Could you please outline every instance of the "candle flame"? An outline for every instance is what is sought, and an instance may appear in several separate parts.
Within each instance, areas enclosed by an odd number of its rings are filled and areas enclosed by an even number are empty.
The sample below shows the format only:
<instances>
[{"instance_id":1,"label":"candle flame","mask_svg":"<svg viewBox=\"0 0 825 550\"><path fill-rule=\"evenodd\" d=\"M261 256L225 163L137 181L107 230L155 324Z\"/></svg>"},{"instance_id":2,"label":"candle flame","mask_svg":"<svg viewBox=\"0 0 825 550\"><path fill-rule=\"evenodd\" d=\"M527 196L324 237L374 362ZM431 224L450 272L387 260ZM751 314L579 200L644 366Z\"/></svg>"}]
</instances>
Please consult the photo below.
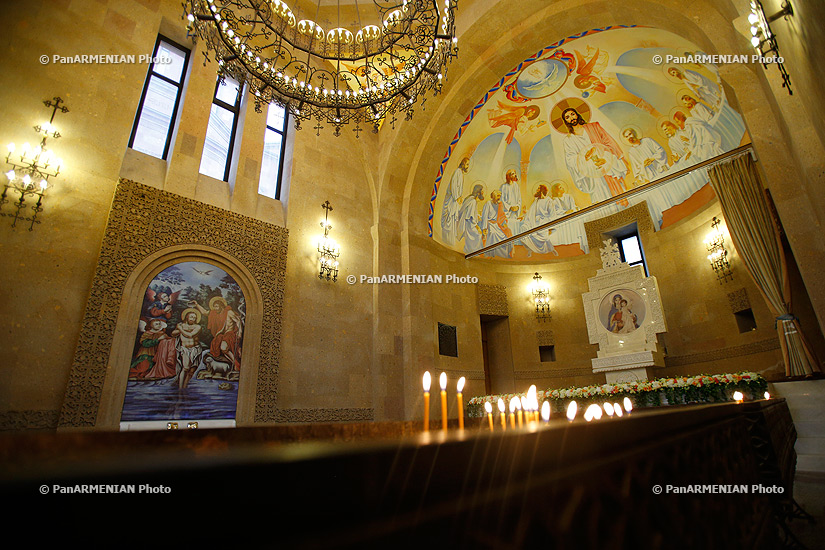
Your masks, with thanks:
<instances>
[{"instance_id":1,"label":"candle flame","mask_svg":"<svg viewBox=\"0 0 825 550\"><path fill-rule=\"evenodd\" d=\"M767 400L769 400L771 398L770 393L766 391L764 394L764 398Z\"/></svg>"},{"instance_id":2,"label":"candle flame","mask_svg":"<svg viewBox=\"0 0 825 550\"><path fill-rule=\"evenodd\" d=\"M502 398L499 398L498 401L498 407L501 413L504 413L506 409L505 403L504 402Z\"/></svg>"},{"instance_id":3,"label":"candle flame","mask_svg":"<svg viewBox=\"0 0 825 550\"><path fill-rule=\"evenodd\" d=\"M537 391L536 386L537 385L531 385L529 389L528 390L527 395L528 399L532 401L532 400L536 398Z\"/></svg>"},{"instance_id":4,"label":"candle flame","mask_svg":"<svg viewBox=\"0 0 825 550\"><path fill-rule=\"evenodd\" d=\"M423 376L423 386L424 392L429 392L431 385L431 376L429 372L430 371L426 371Z\"/></svg>"},{"instance_id":5,"label":"candle flame","mask_svg":"<svg viewBox=\"0 0 825 550\"><path fill-rule=\"evenodd\" d=\"M492 406L489 402L485 402L485 411L489 414L493 413L492 412Z\"/></svg>"},{"instance_id":6,"label":"candle flame","mask_svg":"<svg viewBox=\"0 0 825 550\"><path fill-rule=\"evenodd\" d=\"M548 401L544 401L541 408L541 413L542 419L546 422L548 422L550 417L551 412L550 409L550 404Z\"/></svg>"},{"instance_id":7,"label":"candle flame","mask_svg":"<svg viewBox=\"0 0 825 550\"><path fill-rule=\"evenodd\" d=\"M605 411L608 415L612 417L614 413L614 409L612 404L608 402L607 402L603 404L603 407Z\"/></svg>"},{"instance_id":8,"label":"candle flame","mask_svg":"<svg viewBox=\"0 0 825 550\"><path fill-rule=\"evenodd\" d=\"M457 393L462 393L466 381L465 377L462 376L458 381L457 386Z\"/></svg>"},{"instance_id":9,"label":"candle flame","mask_svg":"<svg viewBox=\"0 0 825 550\"><path fill-rule=\"evenodd\" d=\"M523 410L528 410L529 408L529 404L527 399L523 396L519 398L519 407Z\"/></svg>"},{"instance_id":10,"label":"candle flame","mask_svg":"<svg viewBox=\"0 0 825 550\"><path fill-rule=\"evenodd\" d=\"M514 413L518 406L520 406L518 397L513 397L510 402L509 408L511 413Z\"/></svg>"},{"instance_id":11,"label":"candle flame","mask_svg":"<svg viewBox=\"0 0 825 550\"><path fill-rule=\"evenodd\" d=\"M586 409L585 416L586 421L588 418L597 420L601 419L602 415L602 409L596 404L592 404Z\"/></svg>"},{"instance_id":12,"label":"candle flame","mask_svg":"<svg viewBox=\"0 0 825 550\"><path fill-rule=\"evenodd\" d=\"M629 413L632 411L633 406L631 401L629 397L625 397L623 403L625 411Z\"/></svg>"},{"instance_id":13,"label":"candle flame","mask_svg":"<svg viewBox=\"0 0 825 550\"><path fill-rule=\"evenodd\" d=\"M440 376L440 386L442 391L446 391L447 383L447 376L445 372L442 372Z\"/></svg>"},{"instance_id":14,"label":"candle flame","mask_svg":"<svg viewBox=\"0 0 825 550\"><path fill-rule=\"evenodd\" d=\"M572 400L568 406L567 411L566 417L567 415L568 420L572 421L576 416L578 407L576 402Z\"/></svg>"},{"instance_id":15,"label":"candle flame","mask_svg":"<svg viewBox=\"0 0 825 550\"><path fill-rule=\"evenodd\" d=\"M744 397L741 391L735 391L733 395L733 399L738 402L744 401L743 400Z\"/></svg>"},{"instance_id":16,"label":"candle flame","mask_svg":"<svg viewBox=\"0 0 825 550\"><path fill-rule=\"evenodd\" d=\"M616 402L613 406L614 408L614 412L618 417L622 417L623 415L623 411L621 406L617 403Z\"/></svg>"}]
</instances>

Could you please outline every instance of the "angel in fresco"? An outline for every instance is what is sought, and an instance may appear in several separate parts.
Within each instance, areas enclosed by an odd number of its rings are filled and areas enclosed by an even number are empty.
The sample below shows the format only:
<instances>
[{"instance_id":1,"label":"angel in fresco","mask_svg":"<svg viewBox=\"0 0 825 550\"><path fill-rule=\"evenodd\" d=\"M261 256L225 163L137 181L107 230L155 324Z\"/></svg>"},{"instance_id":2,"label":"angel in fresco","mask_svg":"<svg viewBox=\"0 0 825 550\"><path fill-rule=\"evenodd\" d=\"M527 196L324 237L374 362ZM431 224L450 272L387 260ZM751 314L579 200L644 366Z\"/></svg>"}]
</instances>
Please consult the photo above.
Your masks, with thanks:
<instances>
[{"instance_id":1,"label":"angel in fresco","mask_svg":"<svg viewBox=\"0 0 825 550\"><path fill-rule=\"evenodd\" d=\"M517 106L510 106L497 101L498 107L488 111L488 118L491 128L503 126L509 127L510 130L505 139L507 144L512 143L515 132L520 129L519 125L524 125L525 121L531 121L536 119L540 113L540 109L537 105ZM520 130L526 131L532 128L532 126Z\"/></svg>"},{"instance_id":2,"label":"angel in fresco","mask_svg":"<svg viewBox=\"0 0 825 550\"><path fill-rule=\"evenodd\" d=\"M177 301L180 291L172 293L170 288L166 288L156 291L148 287L145 296L145 303L149 304L145 311L147 318L160 318L171 319L173 306Z\"/></svg>"},{"instance_id":3,"label":"angel in fresco","mask_svg":"<svg viewBox=\"0 0 825 550\"><path fill-rule=\"evenodd\" d=\"M593 49L589 46L585 55L578 51L574 51L577 61L576 71L577 75L574 79L573 83L577 88L586 92L606 92L607 82L601 78L601 74L607 66L609 57L608 53L604 52L597 48L588 61L587 57Z\"/></svg>"}]
</instances>

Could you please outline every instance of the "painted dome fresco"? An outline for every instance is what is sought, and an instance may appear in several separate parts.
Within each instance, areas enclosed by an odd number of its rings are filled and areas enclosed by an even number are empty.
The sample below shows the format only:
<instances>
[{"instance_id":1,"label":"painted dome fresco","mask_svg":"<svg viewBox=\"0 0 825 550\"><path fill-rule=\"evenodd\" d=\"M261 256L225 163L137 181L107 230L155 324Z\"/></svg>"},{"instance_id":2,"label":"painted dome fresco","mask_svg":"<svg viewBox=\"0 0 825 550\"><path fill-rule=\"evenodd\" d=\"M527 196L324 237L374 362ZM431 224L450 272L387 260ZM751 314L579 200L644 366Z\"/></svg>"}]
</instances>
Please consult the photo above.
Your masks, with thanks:
<instances>
[{"instance_id":1,"label":"painted dome fresco","mask_svg":"<svg viewBox=\"0 0 825 550\"><path fill-rule=\"evenodd\" d=\"M548 229L541 230L486 252L484 256L501 260L556 259L589 253L584 224L589 220L608 215L644 201L656 230L674 224L713 199L705 170L697 170L668 183L618 201L611 198L750 142L741 116L730 104L715 66L703 63L700 48L671 32L645 27L613 27L591 30L547 46L514 67L483 95L455 134L440 165L431 196L428 222L431 237L445 246L466 254L587 208L588 212Z\"/></svg>"}]
</instances>

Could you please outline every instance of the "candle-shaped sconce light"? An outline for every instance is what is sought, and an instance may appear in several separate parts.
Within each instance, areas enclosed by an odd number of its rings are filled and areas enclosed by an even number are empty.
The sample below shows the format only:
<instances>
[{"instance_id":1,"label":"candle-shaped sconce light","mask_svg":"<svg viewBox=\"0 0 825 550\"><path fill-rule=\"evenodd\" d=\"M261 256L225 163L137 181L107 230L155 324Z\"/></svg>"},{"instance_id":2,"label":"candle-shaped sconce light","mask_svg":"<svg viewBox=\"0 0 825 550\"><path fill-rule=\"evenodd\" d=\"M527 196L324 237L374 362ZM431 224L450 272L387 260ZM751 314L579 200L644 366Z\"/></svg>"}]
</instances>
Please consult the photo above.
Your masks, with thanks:
<instances>
[{"instance_id":1,"label":"candle-shaped sconce light","mask_svg":"<svg viewBox=\"0 0 825 550\"><path fill-rule=\"evenodd\" d=\"M423 375L424 404L424 422L423 429L425 432L429 431L429 419L430 399L430 395L429 391L431 386L431 376L428 370Z\"/></svg>"},{"instance_id":2,"label":"candle-shaped sconce light","mask_svg":"<svg viewBox=\"0 0 825 550\"><path fill-rule=\"evenodd\" d=\"M506 416L505 414L506 410L506 406L502 398L498 398L498 406L500 413L500 418L501 422L502 430L506 430Z\"/></svg>"},{"instance_id":3,"label":"candle-shaped sconce light","mask_svg":"<svg viewBox=\"0 0 825 550\"><path fill-rule=\"evenodd\" d=\"M485 410L487 414L488 418L489 428L491 432L494 430L493 423L492 408L492 404L491 406L490 402L485 402Z\"/></svg>"},{"instance_id":4,"label":"candle-shaped sconce light","mask_svg":"<svg viewBox=\"0 0 825 550\"><path fill-rule=\"evenodd\" d=\"M458 411L459 429L464 430L463 403L462 393L466 380L462 375L457 384L457 397Z\"/></svg>"},{"instance_id":5,"label":"candle-shaped sconce light","mask_svg":"<svg viewBox=\"0 0 825 550\"><path fill-rule=\"evenodd\" d=\"M629 414L632 412L633 406L631 401L629 397L625 397L623 401L624 408L625 412Z\"/></svg>"},{"instance_id":6,"label":"candle-shaped sconce light","mask_svg":"<svg viewBox=\"0 0 825 550\"><path fill-rule=\"evenodd\" d=\"M510 412L510 422L511 428L515 429L516 425L515 424L515 414L519 401L518 397L513 397L510 402L509 406Z\"/></svg>"},{"instance_id":7,"label":"candle-shaped sconce light","mask_svg":"<svg viewBox=\"0 0 825 550\"><path fill-rule=\"evenodd\" d=\"M744 399L744 396L742 392L738 391L735 391L733 395L733 399L738 403L742 403Z\"/></svg>"},{"instance_id":8,"label":"candle-shaped sconce light","mask_svg":"<svg viewBox=\"0 0 825 550\"><path fill-rule=\"evenodd\" d=\"M566 416L568 421L572 422L575 418L577 414L578 407L576 401L571 401L568 406Z\"/></svg>"},{"instance_id":9,"label":"candle-shaped sconce light","mask_svg":"<svg viewBox=\"0 0 825 550\"><path fill-rule=\"evenodd\" d=\"M541 415L542 419L545 423L549 423L551 411L550 403L548 401L544 401L541 407Z\"/></svg>"},{"instance_id":10,"label":"candle-shaped sconce light","mask_svg":"<svg viewBox=\"0 0 825 550\"><path fill-rule=\"evenodd\" d=\"M622 406L618 403L614 403L613 407L615 415L618 417L622 417L623 415L623 411Z\"/></svg>"},{"instance_id":11,"label":"candle-shaped sconce light","mask_svg":"<svg viewBox=\"0 0 825 550\"><path fill-rule=\"evenodd\" d=\"M448 428L447 411L447 397L446 393L447 381L447 376L445 372L442 372L440 376L441 399L442 419L442 430L446 432Z\"/></svg>"}]
</instances>

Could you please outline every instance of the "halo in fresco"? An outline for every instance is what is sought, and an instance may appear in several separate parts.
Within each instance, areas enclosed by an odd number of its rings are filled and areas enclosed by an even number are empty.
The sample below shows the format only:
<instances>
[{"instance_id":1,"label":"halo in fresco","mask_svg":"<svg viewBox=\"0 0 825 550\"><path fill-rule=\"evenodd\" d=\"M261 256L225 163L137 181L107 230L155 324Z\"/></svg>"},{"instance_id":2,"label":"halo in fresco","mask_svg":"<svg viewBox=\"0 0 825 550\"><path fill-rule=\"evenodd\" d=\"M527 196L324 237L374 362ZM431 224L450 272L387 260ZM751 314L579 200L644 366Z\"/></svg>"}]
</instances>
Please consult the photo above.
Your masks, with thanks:
<instances>
[{"instance_id":1,"label":"halo in fresco","mask_svg":"<svg viewBox=\"0 0 825 550\"><path fill-rule=\"evenodd\" d=\"M568 69L559 59L543 59L530 64L520 72L516 82L516 87L519 94L527 98L538 99L551 95L559 90L565 83L568 77Z\"/></svg>"},{"instance_id":2,"label":"halo in fresco","mask_svg":"<svg viewBox=\"0 0 825 550\"><path fill-rule=\"evenodd\" d=\"M590 253L584 223L644 202L657 230L676 224L714 199L705 170L696 170L644 193L615 201L613 197L751 142L740 114L730 106L715 65L690 63L657 65L654 58L701 53L697 46L671 32L648 27L611 27L589 31L552 43L523 61L491 86L460 126L440 165L431 196L428 222L431 237L449 248L467 254L594 205L599 207L554 227L552 232L538 231L483 254L494 260L553 260ZM550 182L557 192L537 193L540 183ZM476 184L483 186L483 197L471 192ZM471 158L470 167L459 165L465 156ZM506 177L509 169L517 171L515 179ZM494 199L491 191L500 191L500 198Z\"/></svg>"}]
</instances>

